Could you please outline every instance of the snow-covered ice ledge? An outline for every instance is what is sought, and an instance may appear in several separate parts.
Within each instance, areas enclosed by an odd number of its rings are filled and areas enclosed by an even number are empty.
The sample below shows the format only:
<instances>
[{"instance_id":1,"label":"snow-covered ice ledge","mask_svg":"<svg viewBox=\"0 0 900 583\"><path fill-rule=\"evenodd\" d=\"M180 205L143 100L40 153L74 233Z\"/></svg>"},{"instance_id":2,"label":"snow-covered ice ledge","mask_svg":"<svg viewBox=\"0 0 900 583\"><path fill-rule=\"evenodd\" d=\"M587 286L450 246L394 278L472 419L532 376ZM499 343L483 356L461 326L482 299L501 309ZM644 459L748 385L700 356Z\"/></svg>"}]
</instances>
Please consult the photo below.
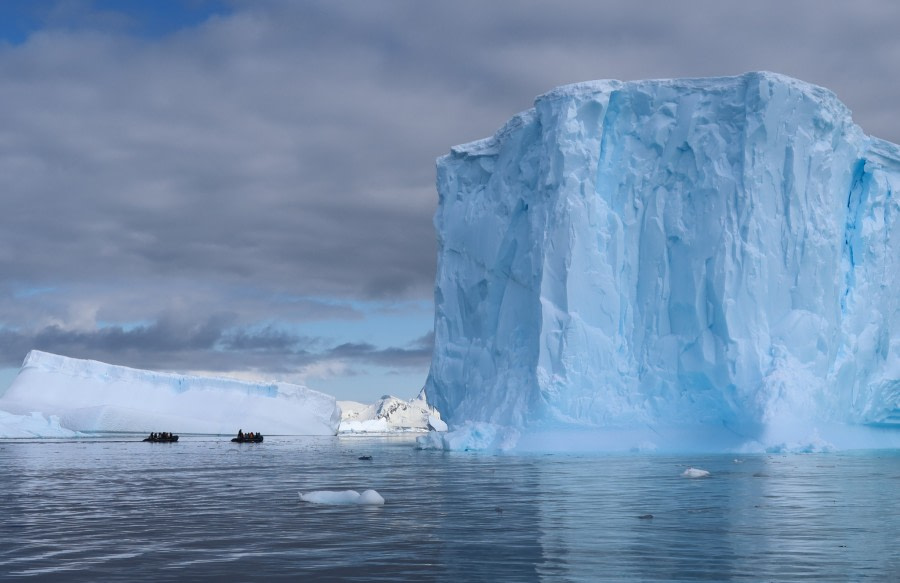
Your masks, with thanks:
<instances>
[{"instance_id":1,"label":"snow-covered ice ledge","mask_svg":"<svg viewBox=\"0 0 900 583\"><path fill-rule=\"evenodd\" d=\"M333 397L303 386L277 382L255 383L225 378L192 376L142 370L56 355L39 351L31 351L14 381L0 399L0 411L21 415L37 411L57 419L60 428L72 431L164 431L211 434L231 434L242 428L267 434L296 435L336 435L340 419L340 409Z\"/></svg>"}]
</instances>

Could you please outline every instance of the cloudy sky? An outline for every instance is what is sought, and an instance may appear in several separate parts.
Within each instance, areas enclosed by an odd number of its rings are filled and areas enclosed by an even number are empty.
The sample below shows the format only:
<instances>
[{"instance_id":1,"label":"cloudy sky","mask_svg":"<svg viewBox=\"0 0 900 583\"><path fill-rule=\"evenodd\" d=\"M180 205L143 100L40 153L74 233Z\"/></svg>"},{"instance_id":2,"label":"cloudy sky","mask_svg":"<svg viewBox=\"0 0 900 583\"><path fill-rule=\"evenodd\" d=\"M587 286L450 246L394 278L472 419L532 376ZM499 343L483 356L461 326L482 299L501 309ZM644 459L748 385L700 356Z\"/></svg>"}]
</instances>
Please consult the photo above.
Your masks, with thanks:
<instances>
[{"instance_id":1,"label":"cloudy sky","mask_svg":"<svg viewBox=\"0 0 900 583\"><path fill-rule=\"evenodd\" d=\"M486 0L424 1L0 0L0 391L8 383L30 348L143 368L300 382L343 398L370 401L386 393L412 398L422 386L430 363L435 241L431 218L435 209L434 160L455 145L492 134L504 121L556 85L585 80L731 75L764 68L831 88L854 111L854 119L870 134L900 143L900 4L891 0L846 3L807 1L528 1Z\"/></svg>"}]
</instances>

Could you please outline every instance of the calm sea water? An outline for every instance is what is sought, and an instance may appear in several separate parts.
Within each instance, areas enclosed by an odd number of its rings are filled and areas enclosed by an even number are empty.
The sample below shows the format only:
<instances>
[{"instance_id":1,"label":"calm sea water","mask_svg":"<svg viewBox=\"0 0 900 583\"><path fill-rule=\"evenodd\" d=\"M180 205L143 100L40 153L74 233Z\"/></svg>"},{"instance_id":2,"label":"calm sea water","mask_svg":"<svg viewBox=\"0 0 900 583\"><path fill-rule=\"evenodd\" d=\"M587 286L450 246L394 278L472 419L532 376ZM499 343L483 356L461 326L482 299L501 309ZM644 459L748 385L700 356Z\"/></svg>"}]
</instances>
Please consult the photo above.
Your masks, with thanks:
<instances>
[{"instance_id":1,"label":"calm sea water","mask_svg":"<svg viewBox=\"0 0 900 583\"><path fill-rule=\"evenodd\" d=\"M898 581L900 572L900 452L879 452L765 456L700 456L696 457L544 455L518 456L417 451L409 438L268 438L263 445L232 445L226 438L184 437L178 444L152 444L121 436L82 440L0 441L0 579L39 581L534 581L771 580ZM298 491L376 488L387 501L383 507L318 506L300 501ZM679 476L688 465L710 470L712 477L692 480Z\"/></svg>"}]
</instances>

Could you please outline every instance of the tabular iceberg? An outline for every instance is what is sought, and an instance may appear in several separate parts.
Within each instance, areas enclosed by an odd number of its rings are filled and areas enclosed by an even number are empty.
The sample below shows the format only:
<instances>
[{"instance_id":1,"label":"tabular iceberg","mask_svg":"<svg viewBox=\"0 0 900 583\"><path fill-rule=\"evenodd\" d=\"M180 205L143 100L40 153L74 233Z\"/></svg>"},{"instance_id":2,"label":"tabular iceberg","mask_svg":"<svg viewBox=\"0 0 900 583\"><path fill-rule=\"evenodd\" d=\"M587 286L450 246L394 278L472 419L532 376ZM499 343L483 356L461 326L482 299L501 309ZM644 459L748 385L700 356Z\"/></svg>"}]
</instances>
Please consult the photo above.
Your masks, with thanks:
<instances>
[{"instance_id":1,"label":"tabular iceberg","mask_svg":"<svg viewBox=\"0 0 900 583\"><path fill-rule=\"evenodd\" d=\"M0 410L19 414L37 411L57 417L62 428L78 431L130 431L141 432L162 431L215 434L233 434L241 428L266 434L301 435L332 435L337 434L341 413L333 397L301 386L283 383L252 383L232 379L190 376L141 370L86 360L75 359L38 351L31 351L14 381L0 399Z\"/></svg>"},{"instance_id":2,"label":"tabular iceberg","mask_svg":"<svg viewBox=\"0 0 900 583\"><path fill-rule=\"evenodd\" d=\"M713 448L805 438L800 433L817 430L836 439L841 429L900 425L900 221L900 146L863 134L844 105L828 90L776 74L761 72L726 78L583 83L561 87L536 99L535 107L514 117L491 138L456 147L437 161L439 206L435 219L439 248L435 295L435 350L425 393L454 429L469 421L549 432L564 428L610 430L618 447L694 445ZM884 439L895 440L897 432L883 430Z\"/></svg>"}]
</instances>

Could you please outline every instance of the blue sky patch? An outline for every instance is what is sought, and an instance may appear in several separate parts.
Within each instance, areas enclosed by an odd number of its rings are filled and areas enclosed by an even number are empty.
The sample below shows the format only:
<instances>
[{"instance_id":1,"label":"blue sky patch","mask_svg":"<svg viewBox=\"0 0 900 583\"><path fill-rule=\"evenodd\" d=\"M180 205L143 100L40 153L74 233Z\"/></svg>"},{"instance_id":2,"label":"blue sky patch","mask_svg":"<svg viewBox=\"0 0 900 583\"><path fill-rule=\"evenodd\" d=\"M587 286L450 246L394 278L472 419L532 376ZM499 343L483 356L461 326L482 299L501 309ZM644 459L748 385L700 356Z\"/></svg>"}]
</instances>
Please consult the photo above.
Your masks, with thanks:
<instances>
[{"instance_id":1,"label":"blue sky patch","mask_svg":"<svg viewBox=\"0 0 900 583\"><path fill-rule=\"evenodd\" d=\"M231 14L231 8L227 2L216 0L90 0L56 1L3 0L0 4L0 41L13 45L22 45L34 33L45 29L82 30L97 30L120 33L148 39L164 37L180 30L197 26L214 16Z\"/></svg>"}]
</instances>

